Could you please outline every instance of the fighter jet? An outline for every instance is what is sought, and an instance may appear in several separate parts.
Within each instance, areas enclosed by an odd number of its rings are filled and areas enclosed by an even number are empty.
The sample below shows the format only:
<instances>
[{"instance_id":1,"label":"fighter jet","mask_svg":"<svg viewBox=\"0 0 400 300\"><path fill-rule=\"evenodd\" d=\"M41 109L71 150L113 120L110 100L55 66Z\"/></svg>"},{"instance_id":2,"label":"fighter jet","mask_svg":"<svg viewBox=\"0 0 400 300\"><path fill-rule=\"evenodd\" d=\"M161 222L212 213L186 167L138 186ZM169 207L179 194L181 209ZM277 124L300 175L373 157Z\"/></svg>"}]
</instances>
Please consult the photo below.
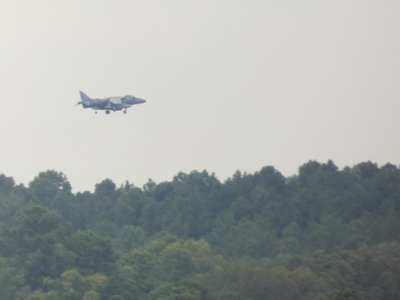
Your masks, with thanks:
<instances>
[{"instance_id":1,"label":"fighter jet","mask_svg":"<svg viewBox=\"0 0 400 300\"><path fill-rule=\"evenodd\" d=\"M103 99L95 98L91 98L81 91L79 91L81 99L76 105L81 105L85 108L90 108L95 110L95 113L97 113L97 110L105 110L105 114L110 114L111 111L121 111L122 109L123 113L127 113L127 109L131 106L137 104L145 103L145 100L131 95L113 97L101 98Z\"/></svg>"}]
</instances>

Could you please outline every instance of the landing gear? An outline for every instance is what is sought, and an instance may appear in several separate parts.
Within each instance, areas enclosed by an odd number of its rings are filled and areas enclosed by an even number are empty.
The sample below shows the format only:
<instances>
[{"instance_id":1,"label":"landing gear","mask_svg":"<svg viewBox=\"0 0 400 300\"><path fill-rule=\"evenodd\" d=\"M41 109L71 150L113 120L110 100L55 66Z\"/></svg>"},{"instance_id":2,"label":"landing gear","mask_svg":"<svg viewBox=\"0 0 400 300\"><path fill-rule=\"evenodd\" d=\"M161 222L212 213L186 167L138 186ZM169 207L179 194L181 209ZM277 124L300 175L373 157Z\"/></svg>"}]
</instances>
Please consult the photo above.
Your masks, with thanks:
<instances>
[{"instance_id":1,"label":"landing gear","mask_svg":"<svg viewBox=\"0 0 400 300\"><path fill-rule=\"evenodd\" d=\"M110 110L106 110L105 112L106 114L110 114Z\"/></svg>"},{"instance_id":2,"label":"landing gear","mask_svg":"<svg viewBox=\"0 0 400 300\"><path fill-rule=\"evenodd\" d=\"M127 109L124 109L123 112L125 115L127 113Z\"/></svg>"}]
</instances>

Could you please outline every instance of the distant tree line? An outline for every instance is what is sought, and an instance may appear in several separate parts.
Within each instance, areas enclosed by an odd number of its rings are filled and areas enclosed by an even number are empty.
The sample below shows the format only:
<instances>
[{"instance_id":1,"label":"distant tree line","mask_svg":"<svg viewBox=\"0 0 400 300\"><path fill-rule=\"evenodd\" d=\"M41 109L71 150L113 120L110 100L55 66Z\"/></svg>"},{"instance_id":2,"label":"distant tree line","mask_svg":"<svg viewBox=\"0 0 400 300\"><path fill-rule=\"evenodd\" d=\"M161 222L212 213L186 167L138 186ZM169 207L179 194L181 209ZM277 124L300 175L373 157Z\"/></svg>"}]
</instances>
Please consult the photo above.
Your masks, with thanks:
<instances>
[{"instance_id":1,"label":"distant tree line","mask_svg":"<svg viewBox=\"0 0 400 300\"><path fill-rule=\"evenodd\" d=\"M150 179L141 189L130 183L117 187L111 179L106 179L95 186L94 192L72 193L71 185L63 173L50 170L39 174L27 186L16 185L12 177L0 174L0 299L5 300L204 300L303 300L400 299L400 169L391 163L380 167L370 161L339 170L331 160L326 163L311 161L299 167L298 175L286 178L273 167L268 166L253 174L237 172L223 183L206 171L177 174L170 182L155 183Z\"/></svg>"}]
</instances>

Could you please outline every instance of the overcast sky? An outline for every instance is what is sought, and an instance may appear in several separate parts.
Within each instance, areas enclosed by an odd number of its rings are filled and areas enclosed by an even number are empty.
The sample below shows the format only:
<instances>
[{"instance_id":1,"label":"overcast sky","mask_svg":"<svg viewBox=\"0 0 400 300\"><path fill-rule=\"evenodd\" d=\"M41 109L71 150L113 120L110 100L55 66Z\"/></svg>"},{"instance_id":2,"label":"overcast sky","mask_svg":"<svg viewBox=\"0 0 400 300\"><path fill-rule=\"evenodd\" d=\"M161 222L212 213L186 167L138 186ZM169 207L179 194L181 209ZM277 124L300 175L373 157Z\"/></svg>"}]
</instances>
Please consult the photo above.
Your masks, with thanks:
<instances>
[{"instance_id":1,"label":"overcast sky","mask_svg":"<svg viewBox=\"0 0 400 300\"><path fill-rule=\"evenodd\" d=\"M400 165L400 1L396 0L302 0L200 0L149 0L55 0L22 1L0 0L0 90L1 94L0 127L1 133L0 172L13 177L17 183L28 184L39 172L51 169L65 173L75 191L92 190L95 184L108 177L118 185L128 181L140 187L150 178L157 182L168 181L180 171L187 172L206 169L223 181L237 170L252 173L267 165L272 165L286 176L296 174L299 166L310 160L325 162L330 158L341 168L369 160L381 165L388 162ZM132 107L126 115L118 112L107 115L73 105L80 100L78 90L84 90L91 98L131 94L146 99L147 103Z\"/></svg>"}]
</instances>

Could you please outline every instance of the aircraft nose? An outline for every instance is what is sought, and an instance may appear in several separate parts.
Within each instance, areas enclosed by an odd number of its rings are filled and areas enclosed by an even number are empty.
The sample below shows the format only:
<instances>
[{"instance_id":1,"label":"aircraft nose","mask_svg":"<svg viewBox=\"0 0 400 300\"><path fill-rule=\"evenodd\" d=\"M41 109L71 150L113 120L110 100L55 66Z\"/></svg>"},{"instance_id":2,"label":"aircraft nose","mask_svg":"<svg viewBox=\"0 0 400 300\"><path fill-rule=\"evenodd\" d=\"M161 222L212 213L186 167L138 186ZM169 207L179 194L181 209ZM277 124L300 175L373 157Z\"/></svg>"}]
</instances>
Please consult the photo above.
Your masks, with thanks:
<instances>
[{"instance_id":1,"label":"aircraft nose","mask_svg":"<svg viewBox=\"0 0 400 300\"><path fill-rule=\"evenodd\" d=\"M145 103L147 101L145 100L140 98L134 97L126 99L125 98L125 103L132 105L137 104Z\"/></svg>"}]
</instances>

